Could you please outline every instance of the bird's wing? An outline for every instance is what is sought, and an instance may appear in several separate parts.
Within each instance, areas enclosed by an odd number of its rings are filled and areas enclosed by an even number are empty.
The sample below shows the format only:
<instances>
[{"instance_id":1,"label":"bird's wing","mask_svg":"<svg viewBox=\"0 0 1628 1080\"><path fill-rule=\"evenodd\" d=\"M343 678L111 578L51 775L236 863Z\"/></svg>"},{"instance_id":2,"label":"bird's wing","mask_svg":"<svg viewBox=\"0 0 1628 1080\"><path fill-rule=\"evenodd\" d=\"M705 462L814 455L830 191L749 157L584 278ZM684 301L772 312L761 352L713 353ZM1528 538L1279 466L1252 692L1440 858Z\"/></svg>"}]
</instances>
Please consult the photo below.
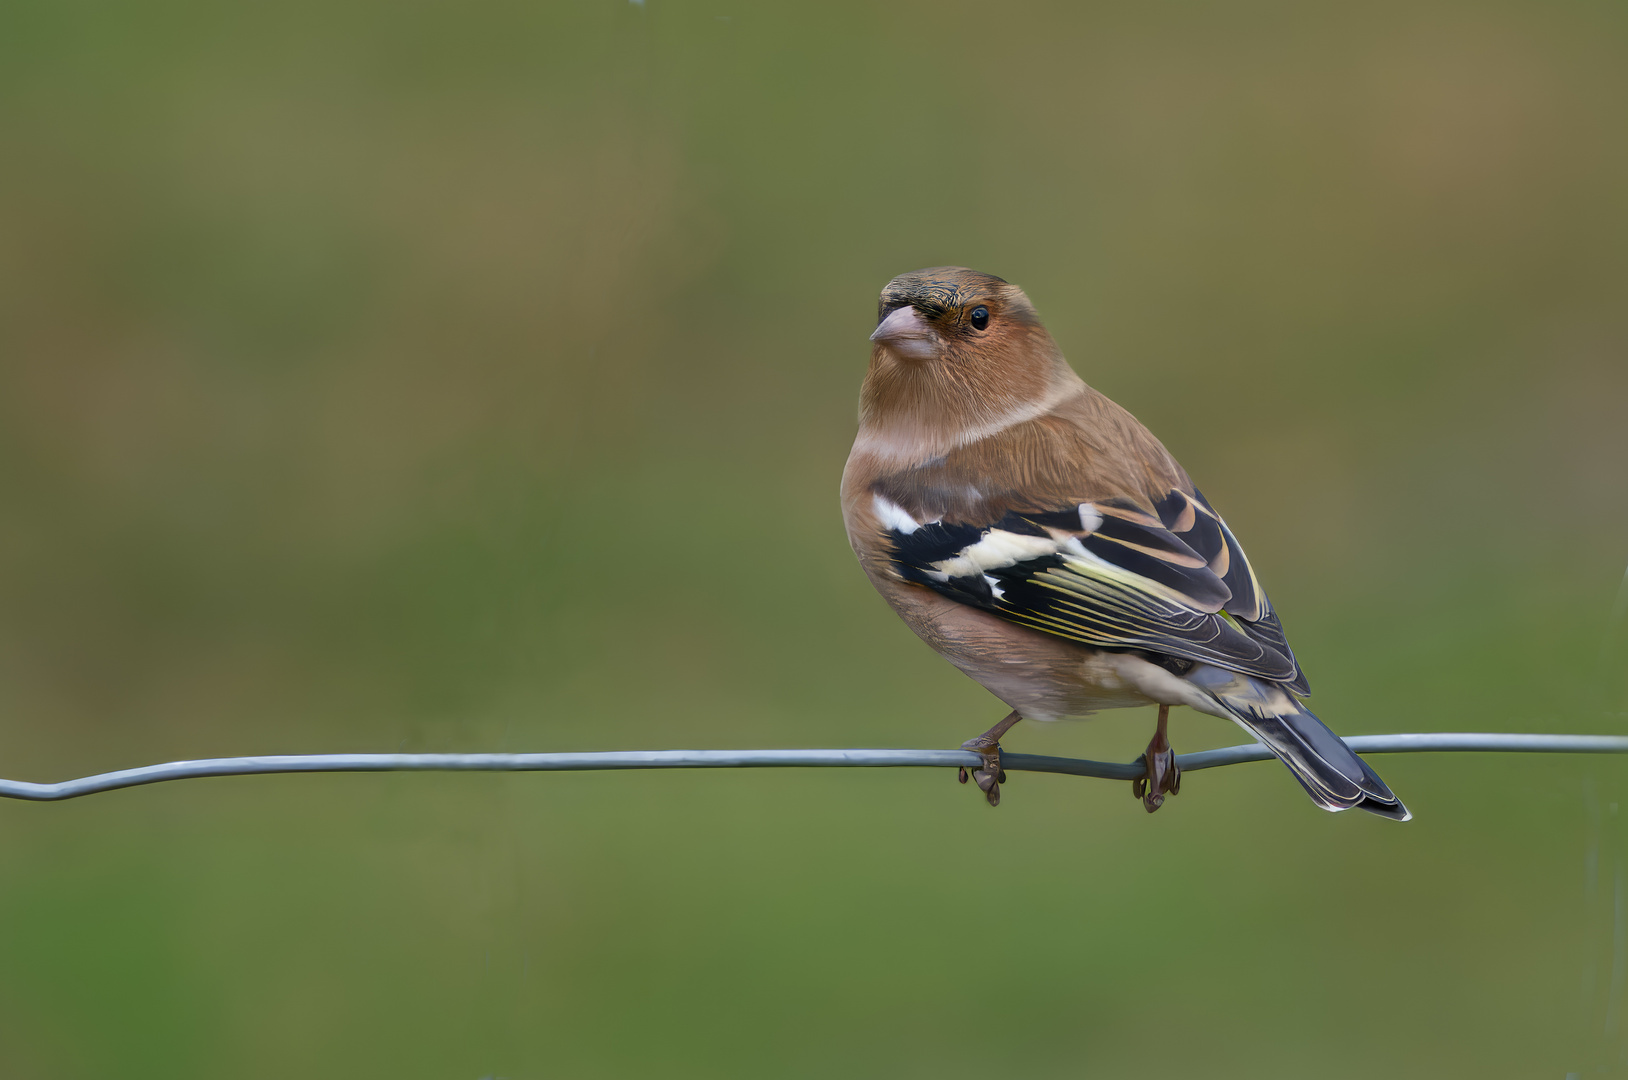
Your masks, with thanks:
<instances>
[{"instance_id":1,"label":"bird's wing","mask_svg":"<svg viewBox=\"0 0 1628 1080\"><path fill-rule=\"evenodd\" d=\"M963 516L920 522L878 487L873 496L875 513L887 535L893 568L902 578L1024 626L1102 649L1138 650L1212 665L1274 681L1303 696L1310 692L1273 611L1239 543L1202 494L1173 488L1150 508L1133 498L1115 497L1036 511L1007 509L996 520L979 523Z\"/></svg>"}]
</instances>

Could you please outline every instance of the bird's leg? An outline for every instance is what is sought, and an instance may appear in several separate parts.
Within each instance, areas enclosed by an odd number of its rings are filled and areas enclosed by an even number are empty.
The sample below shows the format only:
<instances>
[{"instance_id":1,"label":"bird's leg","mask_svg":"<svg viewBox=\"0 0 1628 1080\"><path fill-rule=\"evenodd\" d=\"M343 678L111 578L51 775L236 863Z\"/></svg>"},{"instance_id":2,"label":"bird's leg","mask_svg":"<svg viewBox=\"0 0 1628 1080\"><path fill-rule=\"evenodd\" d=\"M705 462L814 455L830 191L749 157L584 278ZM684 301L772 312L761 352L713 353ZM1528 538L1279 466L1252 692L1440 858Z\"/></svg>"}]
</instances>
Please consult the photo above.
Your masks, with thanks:
<instances>
[{"instance_id":1,"label":"bird's leg","mask_svg":"<svg viewBox=\"0 0 1628 1080\"><path fill-rule=\"evenodd\" d=\"M976 751L983 759L984 765L971 774L991 807L998 806L1000 801L999 785L1006 781L1006 775L1001 766L1001 751L998 740L1023 717L1014 710L1005 718L983 734L962 744L962 749ZM963 766L958 773L959 781L964 784L968 778L968 770Z\"/></svg>"},{"instance_id":2,"label":"bird's leg","mask_svg":"<svg viewBox=\"0 0 1628 1080\"><path fill-rule=\"evenodd\" d=\"M1163 802L1165 794L1179 794L1180 774L1168 737L1167 726L1169 706L1161 703L1156 731L1145 752L1146 775L1132 781L1134 795L1143 801L1147 811L1151 813L1159 809Z\"/></svg>"}]
</instances>

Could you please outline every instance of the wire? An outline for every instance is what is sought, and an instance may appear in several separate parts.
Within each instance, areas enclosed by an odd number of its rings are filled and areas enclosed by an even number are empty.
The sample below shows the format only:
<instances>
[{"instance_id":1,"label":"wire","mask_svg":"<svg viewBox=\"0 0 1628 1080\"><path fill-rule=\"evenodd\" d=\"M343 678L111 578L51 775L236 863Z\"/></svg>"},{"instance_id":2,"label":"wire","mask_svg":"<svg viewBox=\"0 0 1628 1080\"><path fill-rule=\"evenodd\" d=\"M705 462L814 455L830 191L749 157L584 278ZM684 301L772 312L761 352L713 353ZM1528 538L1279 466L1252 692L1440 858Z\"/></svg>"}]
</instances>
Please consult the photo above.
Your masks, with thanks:
<instances>
[{"instance_id":1,"label":"wire","mask_svg":"<svg viewBox=\"0 0 1628 1080\"><path fill-rule=\"evenodd\" d=\"M982 763L977 753L962 750L863 749L790 749L782 750L695 750L506 754L336 754L239 757L176 761L44 784L0 779L0 797L37 801L58 801L102 792L174 780L227 776L327 772L461 771L578 771L681 768L837 767L976 767ZM1346 744L1360 753L1469 752L1571 753L1628 753L1628 737L1610 736L1466 733L1416 733L1349 737ZM1002 763L1006 770L1055 773L1131 781L1145 774L1144 762L1117 763L1003 752ZM1246 744L1177 756L1178 767L1191 771L1271 758L1273 753L1260 744Z\"/></svg>"}]
</instances>

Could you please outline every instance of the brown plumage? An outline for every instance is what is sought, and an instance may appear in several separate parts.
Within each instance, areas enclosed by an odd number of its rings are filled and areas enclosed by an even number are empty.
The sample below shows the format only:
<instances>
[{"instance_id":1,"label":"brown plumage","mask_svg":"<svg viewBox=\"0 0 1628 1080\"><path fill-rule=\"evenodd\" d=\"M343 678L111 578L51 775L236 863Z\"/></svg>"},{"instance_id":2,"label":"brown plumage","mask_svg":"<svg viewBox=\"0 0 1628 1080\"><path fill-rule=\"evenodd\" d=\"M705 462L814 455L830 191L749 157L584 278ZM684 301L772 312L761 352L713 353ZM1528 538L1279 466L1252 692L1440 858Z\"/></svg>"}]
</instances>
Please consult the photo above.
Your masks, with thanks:
<instances>
[{"instance_id":1,"label":"brown plumage","mask_svg":"<svg viewBox=\"0 0 1628 1080\"><path fill-rule=\"evenodd\" d=\"M882 291L870 365L861 394L860 426L842 484L843 513L851 542L870 581L914 632L1014 710L1005 721L966 745L983 753L987 764L975 774L992 805L999 801L998 736L1019 719L1050 720L1086 716L1100 709L1155 704L1162 708L1140 792L1151 811L1180 786L1164 724L1168 706L1185 705L1241 724L1277 753L1320 805L1336 810L1356 806L1397 819L1408 814L1384 784L1298 701L1310 690L1241 546L1176 461L1132 415L1084 383L1070 368L1020 288L963 268L936 268L899 276Z\"/></svg>"}]
</instances>

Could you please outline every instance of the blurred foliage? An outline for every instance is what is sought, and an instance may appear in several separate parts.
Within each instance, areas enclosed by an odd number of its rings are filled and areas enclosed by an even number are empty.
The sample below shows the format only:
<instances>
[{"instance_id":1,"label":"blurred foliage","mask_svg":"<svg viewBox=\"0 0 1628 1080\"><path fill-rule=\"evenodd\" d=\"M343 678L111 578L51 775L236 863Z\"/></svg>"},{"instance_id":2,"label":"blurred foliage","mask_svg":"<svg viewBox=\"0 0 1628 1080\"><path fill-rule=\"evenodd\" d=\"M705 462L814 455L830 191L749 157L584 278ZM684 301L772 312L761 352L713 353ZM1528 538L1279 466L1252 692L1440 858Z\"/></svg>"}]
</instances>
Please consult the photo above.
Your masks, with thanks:
<instances>
[{"instance_id":1,"label":"blurred foliage","mask_svg":"<svg viewBox=\"0 0 1628 1080\"><path fill-rule=\"evenodd\" d=\"M1609 4L1050 4L202 3L12 0L0 9L0 774L42 780L174 758L262 752L958 744L1002 709L918 643L869 590L847 549L835 503L878 288L898 271L966 263L1025 285L1079 371L1161 435L1248 544L1312 676L1318 711L1344 733L1422 730L1622 731L1628 718L1628 632L1610 616L1628 554L1628 9ZM1120 784L1019 775L998 813L942 773L841 771L523 776L352 776L198 781L55 805L0 805L0 1073L32 1077L1055 1076L1597 1076L1622 1067L1628 1036L1620 925L1628 762L1484 755L1378 758L1415 822L1319 814L1281 770L1255 765L1198 775L1152 819ZM1013 750L1129 759L1148 738L1148 715L1016 730ZM1236 742L1238 732L1180 714L1178 750Z\"/></svg>"}]
</instances>

